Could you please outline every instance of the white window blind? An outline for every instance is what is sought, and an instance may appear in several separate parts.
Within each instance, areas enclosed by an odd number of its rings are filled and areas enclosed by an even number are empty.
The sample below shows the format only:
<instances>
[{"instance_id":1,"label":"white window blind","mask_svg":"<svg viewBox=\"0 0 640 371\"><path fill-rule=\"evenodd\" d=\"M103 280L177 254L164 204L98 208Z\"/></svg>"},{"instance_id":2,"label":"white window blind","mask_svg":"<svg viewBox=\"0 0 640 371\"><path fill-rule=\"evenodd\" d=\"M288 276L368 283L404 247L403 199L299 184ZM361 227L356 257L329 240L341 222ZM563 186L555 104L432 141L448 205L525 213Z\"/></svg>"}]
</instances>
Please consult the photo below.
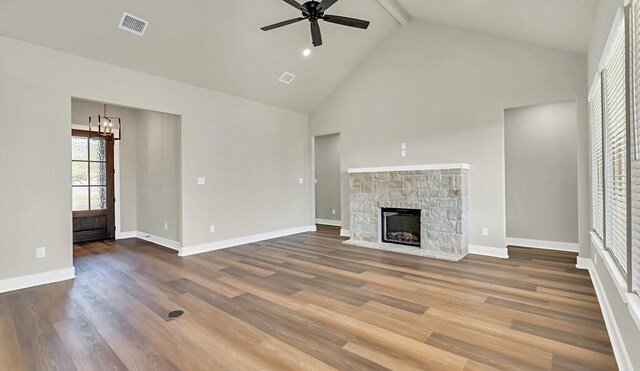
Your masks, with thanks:
<instances>
[{"instance_id":1,"label":"white window blind","mask_svg":"<svg viewBox=\"0 0 640 371\"><path fill-rule=\"evenodd\" d=\"M604 168L603 157L602 134L602 125L603 121L602 110L602 94L601 85L598 82L592 99L590 103L592 134L592 191L593 215L592 228L600 238L603 238L604 222Z\"/></svg>"},{"instance_id":2,"label":"white window blind","mask_svg":"<svg viewBox=\"0 0 640 371\"><path fill-rule=\"evenodd\" d=\"M620 30L615 40L612 58L604 71L605 133L604 159L605 171L605 245L611 252L623 271L627 272L627 196L626 191L627 187L626 164L627 147L626 138L626 108L625 39L624 30Z\"/></svg>"},{"instance_id":3,"label":"white window blind","mask_svg":"<svg viewBox=\"0 0 640 371\"><path fill-rule=\"evenodd\" d=\"M632 28L631 32L632 38L632 73L633 109L634 113L633 117L632 134L633 139L632 148L634 152L632 157L631 172L632 196L631 204L632 220L632 257L633 255L632 274L633 289L636 293L640 293L640 157L640 50L640 0L633 1L631 22Z\"/></svg>"}]
</instances>

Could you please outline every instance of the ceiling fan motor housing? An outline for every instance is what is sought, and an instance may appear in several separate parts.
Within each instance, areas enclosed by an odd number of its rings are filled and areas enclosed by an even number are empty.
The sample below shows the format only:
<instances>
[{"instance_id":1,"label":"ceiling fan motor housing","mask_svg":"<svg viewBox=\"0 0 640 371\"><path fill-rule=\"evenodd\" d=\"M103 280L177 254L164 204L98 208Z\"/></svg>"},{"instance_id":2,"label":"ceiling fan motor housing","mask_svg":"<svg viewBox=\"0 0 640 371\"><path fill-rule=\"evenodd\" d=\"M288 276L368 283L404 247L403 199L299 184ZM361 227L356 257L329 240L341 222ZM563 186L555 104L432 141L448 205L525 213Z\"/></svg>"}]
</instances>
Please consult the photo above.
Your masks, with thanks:
<instances>
[{"instance_id":1,"label":"ceiling fan motor housing","mask_svg":"<svg viewBox=\"0 0 640 371\"><path fill-rule=\"evenodd\" d=\"M303 17L313 20L321 19L324 15L324 11L320 8L319 10L320 2L316 1L310 1L305 3L304 2L303 7L308 11L302 13Z\"/></svg>"},{"instance_id":2,"label":"ceiling fan motor housing","mask_svg":"<svg viewBox=\"0 0 640 371\"><path fill-rule=\"evenodd\" d=\"M313 0L301 4L294 0L282 0L302 12L302 17L291 19L260 28L264 31L268 31L293 24L307 19L310 22L312 42L315 47L322 45L322 37L319 24L320 20L331 23L339 24L344 26L362 29L367 29L370 22L358 19L341 16L331 15L325 15L325 11L335 4L339 0L322 0L321 2Z\"/></svg>"}]
</instances>

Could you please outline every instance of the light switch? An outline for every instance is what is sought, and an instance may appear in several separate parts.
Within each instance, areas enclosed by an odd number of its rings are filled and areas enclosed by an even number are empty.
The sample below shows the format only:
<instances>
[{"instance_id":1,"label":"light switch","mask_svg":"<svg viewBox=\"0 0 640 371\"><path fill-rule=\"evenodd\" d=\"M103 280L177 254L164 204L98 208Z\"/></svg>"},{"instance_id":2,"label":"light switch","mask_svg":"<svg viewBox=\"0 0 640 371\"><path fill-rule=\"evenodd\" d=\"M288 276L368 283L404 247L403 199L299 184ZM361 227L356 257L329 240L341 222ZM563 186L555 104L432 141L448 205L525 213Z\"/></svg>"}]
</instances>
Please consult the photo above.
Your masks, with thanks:
<instances>
[{"instance_id":1,"label":"light switch","mask_svg":"<svg viewBox=\"0 0 640 371\"><path fill-rule=\"evenodd\" d=\"M401 152L401 156L404 157L408 156L407 155L406 150L403 149Z\"/></svg>"},{"instance_id":2,"label":"light switch","mask_svg":"<svg viewBox=\"0 0 640 371\"><path fill-rule=\"evenodd\" d=\"M406 143L402 143L401 145L401 149L404 150L406 150Z\"/></svg>"},{"instance_id":3,"label":"light switch","mask_svg":"<svg viewBox=\"0 0 640 371\"><path fill-rule=\"evenodd\" d=\"M303 178L299 178L299 183L302 184L304 183L304 179Z\"/></svg>"},{"instance_id":4,"label":"light switch","mask_svg":"<svg viewBox=\"0 0 640 371\"><path fill-rule=\"evenodd\" d=\"M489 234L489 229L485 227L486 228L482 228L482 235L484 236L488 236Z\"/></svg>"},{"instance_id":5,"label":"light switch","mask_svg":"<svg viewBox=\"0 0 640 371\"><path fill-rule=\"evenodd\" d=\"M46 248L44 247L39 247L37 248L36 249L36 258L45 258L46 256Z\"/></svg>"},{"instance_id":6,"label":"light switch","mask_svg":"<svg viewBox=\"0 0 640 371\"><path fill-rule=\"evenodd\" d=\"M197 184L200 185L204 185L205 183L205 178L203 177L198 177L197 180Z\"/></svg>"},{"instance_id":7,"label":"light switch","mask_svg":"<svg viewBox=\"0 0 640 371\"><path fill-rule=\"evenodd\" d=\"M211 233L215 233L215 225L211 225L210 227L210 231Z\"/></svg>"}]
</instances>

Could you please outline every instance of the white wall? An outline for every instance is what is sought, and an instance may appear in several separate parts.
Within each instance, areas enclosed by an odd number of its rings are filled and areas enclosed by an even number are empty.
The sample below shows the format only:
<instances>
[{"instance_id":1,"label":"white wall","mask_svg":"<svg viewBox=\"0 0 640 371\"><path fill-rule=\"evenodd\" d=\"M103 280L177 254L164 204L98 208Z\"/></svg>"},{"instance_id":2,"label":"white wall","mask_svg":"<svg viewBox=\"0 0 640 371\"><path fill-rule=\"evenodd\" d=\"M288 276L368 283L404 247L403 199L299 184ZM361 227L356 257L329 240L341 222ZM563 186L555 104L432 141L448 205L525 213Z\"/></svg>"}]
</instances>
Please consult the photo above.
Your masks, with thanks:
<instances>
[{"instance_id":1,"label":"white wall","mask_svg":"<svg viewBox=\"0 0 640 371\"><path fill-rule=\"evenodd\" d=\"M179 243L181 239L180 198L180 117L159 112L143 111L141 121L137 129L137 144L136 164L138 176L136 185L137 227L138 231L168 239Z\"/></svg>"},{"instance_id":2,"label":"white wall","mask_svg":"<svg viewBox=\"0 0 640 371\"><path fill-rule=\"evenodd\" d=\"M340 221L341 208L340 159L339 134L327 135L315 137L315 178L317 182L315 185L315 215L316 219L323 219L327 220ZM335 214L332 213L335 209Z\"/></svg>"},{"instance_id":3,"label":"white wall","mask_svg":"<svg viewBox=\"0 0 640 371\"><path fill-rule=\"evenodd\" d=\"M341 132L342 177L350 167L466 162L471 164L469 182L470 244L505 248L505 190L503 109L560 100L577 100L578 168L580 211L580 248L588 252L588 188L586 93L586 59L584 55L560 51L511 40L478 34L414 20L408 25L393 32L310 116L310 136ZM348 202L342 204L342 225L348 229ZM407 158L400 157L400 144L407 143ZM342 199L348 200L348 182L343 182ZM489 236L481 236L481 227L489 227Z\"/></svg>"},{"instance_id":4,"label":"white wall","mask_svg":"<svg viewBox=\"0 0 640 371\"><path fill-rule=\"evenodd\" d=\"M594 20L592 33L589 44L588 55L588 72L587 79L590 86L596 75L600 70L599 66L602 55L608 39L610 30L617 12L624 6L624 0L599 0Z\"/></svg>"},{"instance_id":5,"label":"white wall","mask_svg":"<svg viewBox=\"0 0 640 371\"><path fill-rule=\"evenodd\" d=\"M571 243L578 243L577 153L576 140L577 139L576 106L575 101L566 101L505 110L505 144L506 206L507 238L512 238Z\"/></svg>"},{"instance_id":6,"label":"white wall","mask_svg":"<svg viewBox=\"0 0 640 371\"><path fill-rule=\"evenodd\" d=\"M181 164L182 238L186 246L312 224L309 204L310 182L298 184L298 178L309 179L309 145L306 115L125 69L3 37L0 38L0 125L4 134L0 138L0 244L0 279L72 267L71 191L69 186L71 147L69 136L72 97L182 115ZM48 247L46 259L35 259L35 247ZM207 185L196 185L197 176L207 177ZM213 235L208 228L215 222L217 229Z\"/></svg>"}]
</instances>

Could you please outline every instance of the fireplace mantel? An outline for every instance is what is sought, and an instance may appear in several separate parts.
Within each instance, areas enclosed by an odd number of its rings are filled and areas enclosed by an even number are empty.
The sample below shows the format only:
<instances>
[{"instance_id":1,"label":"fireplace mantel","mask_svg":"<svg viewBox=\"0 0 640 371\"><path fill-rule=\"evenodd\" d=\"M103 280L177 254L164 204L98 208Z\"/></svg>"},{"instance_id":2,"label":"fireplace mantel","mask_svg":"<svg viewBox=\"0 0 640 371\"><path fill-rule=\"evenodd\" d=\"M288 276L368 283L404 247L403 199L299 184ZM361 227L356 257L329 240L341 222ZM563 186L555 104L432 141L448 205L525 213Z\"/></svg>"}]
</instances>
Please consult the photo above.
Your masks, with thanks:
<instances>
[{"instance_id":1,"label":"fireplace mantel","mask_svg":"<svg viewBox=\"0 0 640 371\"><path fill-rule=\"evenodd\" d=\"M411 171L418 171L441 170L453 170L457 169L464 170L469 170L471 165L464 163L445 163L443 164L410 165L400 166L377 167L355 168L348 168L348 174L363 173L394 172Z\"/></svg>"}]
</instances>

